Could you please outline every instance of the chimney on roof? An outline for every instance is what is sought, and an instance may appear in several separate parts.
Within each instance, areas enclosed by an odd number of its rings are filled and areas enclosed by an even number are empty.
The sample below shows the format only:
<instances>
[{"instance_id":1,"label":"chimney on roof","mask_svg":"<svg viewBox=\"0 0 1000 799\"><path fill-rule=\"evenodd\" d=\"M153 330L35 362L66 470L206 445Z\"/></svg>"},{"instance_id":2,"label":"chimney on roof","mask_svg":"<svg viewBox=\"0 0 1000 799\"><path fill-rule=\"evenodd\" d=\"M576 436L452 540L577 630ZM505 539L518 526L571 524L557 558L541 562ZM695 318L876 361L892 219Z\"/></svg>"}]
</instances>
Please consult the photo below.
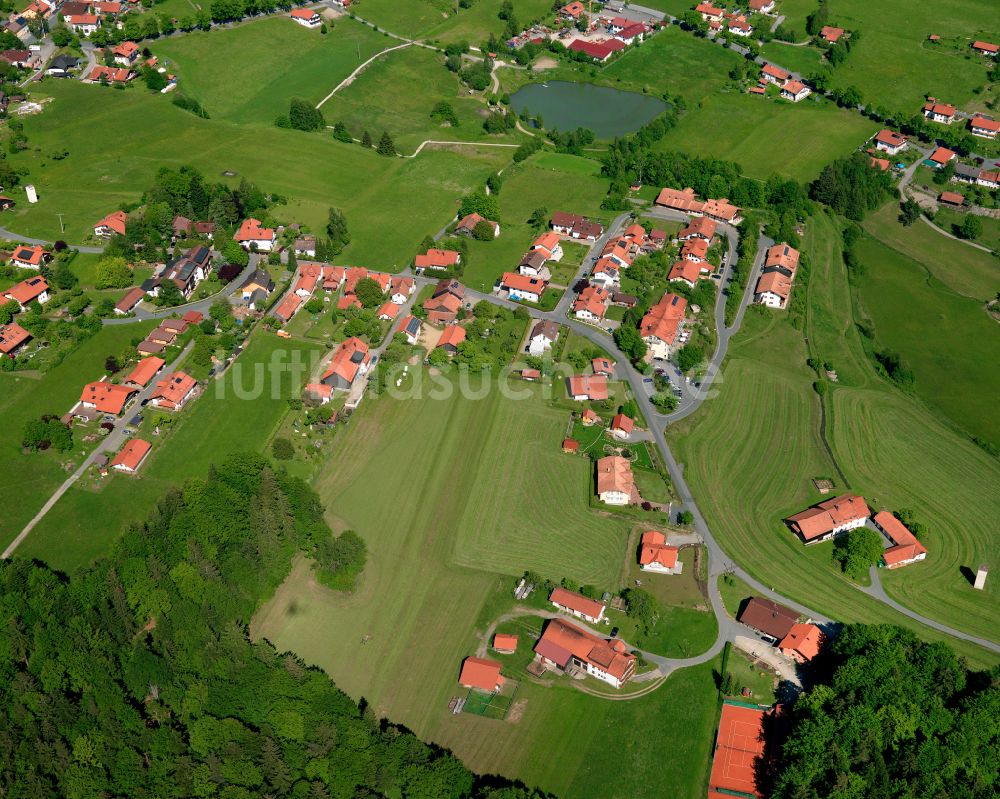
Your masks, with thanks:
<instances>
[{"instance_id":1,"label":"chimney on roof","mask_svg":"<svg viewBox=\"0 0 1000 799\"><path fill-rule=\"evenodd\" d=\"M977 590L984 590L986 580L988 573L988 568L986 564L980 565L975 578L974 587Z\"/></svg>"}]
</instances>

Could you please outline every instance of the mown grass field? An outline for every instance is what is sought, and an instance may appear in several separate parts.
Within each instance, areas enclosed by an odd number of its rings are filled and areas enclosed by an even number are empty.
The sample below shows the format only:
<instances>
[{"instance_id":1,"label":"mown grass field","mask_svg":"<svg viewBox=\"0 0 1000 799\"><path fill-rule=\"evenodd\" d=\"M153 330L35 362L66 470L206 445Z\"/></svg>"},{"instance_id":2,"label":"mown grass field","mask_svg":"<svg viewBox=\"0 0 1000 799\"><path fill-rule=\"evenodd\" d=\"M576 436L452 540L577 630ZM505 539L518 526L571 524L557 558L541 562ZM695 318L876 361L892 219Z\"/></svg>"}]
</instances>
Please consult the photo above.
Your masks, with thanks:
<instances>
[{"instance_id":1,"label":"mown grass field","mask_svg":"<svg viewBox=\"0 0 1000 799\"><path fill-rule=\"evenodd\" d=\"M815 47L805 47L795 46L776 39L764 45L761 49L762 56L769 61L775 63L788 70L799 73L807 77L820 71L826 62L823 58L822 51ZM799 31L804 34L804 27Z\"/></svg>"},{"instance_id":2,"label":"mown grass field","mask_svg":"<svg viewBox=\"0 0 1000 799\"><path fill-rule=\"evenodd\" d=\"M507 774L567 796L661 796L669 779L671 795L696 798L702 789L714 720L716 694L709 666L683 672L649 696L629 702L612 702L584 695L561 682L547 688L522 680L516 724L448 713L448 698L465 694L456 683L461 658L475 652L479 636L511 604L512 576L528 567L612 587L620 578L630 523L588 510L589 471L586 459L561 455L559 448L566 416L545 406L538 397L516 402L493 392L483 399L397 400L386 397L364 403L315 481L334 529L354 528L369 544L368 564L353 595L336 594L316 585L302 562L256 618L251 631L325 668L340 687L431 740L451 748L473 769ZM670 751L677 768L666 773L654 752ZM610 781L611 762L627 762Z\"/></svg>"},{"instance_id":3,"label":"mown grass field","mask_svg":"<svg viewBox=\"0 0 1000 799\"><path fill-rule=\"evenodd\" d=\"M423 35L432 41L444 43L465 41L474 46L478 46L489 38L490 34L502 35L506 23L497 16L501 6L501 0L483 0L473 4L470 9L462 9L425 31ZM554 16L552 3L547 0L513 0L514 15L523 27L536 19L551 20ZM420 3L413 3L419 7Z\"/></svg>"},{"instance_id":4,"label":"mown grass field","mask_svg":"<svg viewBox=\"0 0 1000 799\"><path fill-rule=\"evenodd\" d=\"M728 92L705 96L697 108L690 108L681 118L678 125L659 143L658 150L681 150L695 154L729 159L740 163L748 176L764 179L775 173L802 181L813 180L827 163L849 153L878 130L876 124L830 103L805 101L797 104L778 102L744 93ZM794 142L794 146L784 147L774 145L779 141Z\"/></svg>"},{"instance_id":5,"label":"mown grass field","mask_svg":"<svg viewBox=\"0 0 1000 799\"><path fill-rule=\"evenodd\" d=\"M858 86L867 102L907 114L917 113L926 93L959 106L970 101L976 88L986 83L987 67L984 60L965 48L934 47L925 43L929 35L936 34L945 38L959 37L969 44L974 40L999 41L1000 25L993 0L943 0L933 3L915 3L908 0L885 0L877 4L861 0L829 0L830 24L861 31L861 38L844 63L834 71L832 84L836 87Z\"/></svg>"},{"instance_id":6,"label":"mown grass field","mask_svg":"<svg viewBox=\"0 0 1000 799\"><path fill-rule=\"evenodd\" d=\"M858 253L866 268L857 285L858 296L865 312L873 321L877 345L900 353L915 374L915 392L967 431L1000 446L1000 420L996 412L996 400L1000 393L1000 370L994 367L1000 360L1000 332L995 321L987 314L982 302L958 295L928 273L921 263L890 248L870 236L858 244Z\"/></svg>"},{"instance_id":7,"label":"mown grass field","mask_svg":"<svg viewBox=\"0 0 1000 799\"><path fill-rule=\"evenodd\" d=\"M693 417L668 432L710 526L726 552L762 582L818 610L845 621L891 622L914 627L906 618L869 599L830 567L828 551L800 544L780 520L820 499L809 480L818 476L835 476L836 470L820 441L820 402L809 386L816 376L805 364L807 354L802 337L779 313L750 312L730 352L720 396ZM833 449L853 488L879 507L911 509L933 529L929 561L883 576L887 590L918 611L965 631L992 636L1000 591L974 592L958 568L988 556L991 534L980 522L996 516L1000 485L1000 466L937 420L926 408L880 381L864 360L851 319L851 302L833 225L823 217L811 223L807 236L812 264L810 280L810 339L817 357L830 360L842 379L833 392ZM949 643L979 663L996 662L995 656L950 638ZM932 640L942 636L920 626L919 633ZM780 419L778 428L766 421Z\"/></svg>"},{"instance_id":8,"label":"mown grass field","mask_svg":"<svg viewBox=\"0 0 1000 799\"><path fill-rule=\"evenodd\" d=\"M990 254L943 236L922 222L904 228L898 221L899 210L897 203L891 202L869 217L864 226L866 231L889 247L920 262L934 277L959 294L983 301L994 298L1000 289L1000 260Z\"/></svg>"},{"instance_id":9,"label":"mown grass field","mask_svg":"<svg viewBox=\"0 0 1000 799\"><path fill-rule=\"evenodd\" d=\"M469 264L461 280L470 288L488 292L505 271L515 271L520 259L539 233L526 223L536 208L546 208L550 214L555 211L565 211L601 219L608 224L608 213L599 207L607 193L608 180L600 175L600 164L592 159L550 152L539 152L523 162L504 169L504 181L499 195L501 234L496 240L485 242L469 240ZM551 270L558 267L550 264Z\"/></svg>"},{"instance_id":10,"label":"mown grass field","mask_svg":"<svg viewBox=\"0 0 1000 799\"><path fill-rule=\"evenodd\" d=\"M410 153L426 139L471 141L510 142L524 135L487 135L482 126L487 107L479 100L469 95L455 75L446 69L441 54L419 47L410 47L385 54L373 63L350 84L342 89L322 106L322 110L329 123L343 122L354 136L360 139L363 131L367 130L376 142L384 131L388 131L400 152ZM450 103L459 119L459 126L446 125L429 116L436 103L442 101Z\"/></svg>"},{"instance_id":11,"label":"mown grass field","mask_svg":"<svg viewBox=\"0 0 1000 799\"><path fill-rule=\"evenodd\" d=\"M114 474L105 479L100 491L75 486L65 494L18 549L19 556L38 558L67 571L103 554L129 523L145 520L154 505L170 487L181 485L187 478L205 476L211 463L218 463L235 451L261 451L288 410L288 398L299 398L307 373L275 368L271 364L286 364L297 358L305 364L322 349L317 345L286 341L268 333L257 332L234 365L220 380L211 382L202 396L176 416L175 429L164 440L152 439L153 451L137 477ZM105 328L114 331L128 330L133 335L133 326ZM41 507L42 500L31 511L31 516Z\"/></svg>"},{"instance_id":12,"label":"mown grass field","mask_svg":"<svg viewBox=\"0 0 1000 799\"><path fill-rule=\"evenodd\" d=\"M155 324L147 322L134 325L106 327L67 356L60 364L41 374L30 372L0 372L0 417L4 422L0 429L0 469L4 473L8 500L4 514L0 515L0 539L5 547L21 530L68 475L59 464L72 458L78 464L84 453L93 451L93 445L82 445L78 435L76 451L62 455L53 451L22 455L21 442L24 424L44 414L64 415L79 400L83 385L104 375L104 362L108 355L117 354L127 347L135 336L143 337Z\"/></svg>"},{"instance_id":13,"label":"mown grass field","mask_svg":"<svg viewBox=\"0 0 1000 799\"><path fill-rule=\"evenodd\" d=\"M40 200L36 205L23 204L0 216L0 224L25 235L52 239L60 237L57 212L64 214L67 241L79 242L92 232L93 222L124 202L137 202L160 166L191 164L201 169L209 180L253 179L262 189L288 196L289 204L274 209L276 217L322 230L330 205L344 209L353 240L342 256L347 262L397 271L407 264L424 236L437 231L454 213L456 200L483 182L488 174L507 162L509 153L500 148L465 148L457 150L427 150L416 159L390 159L355 145L340 144L325 134L240 125L215 119L203 120L174 107L166 96L152 96L139 87L123 91L68 81L42 85L54 99L44 114L24 119L31 149L10 158L12 164L27 171L26 179L38 185ZM93 130L132 130L128 147L109 147ZM70 150L66 159L55 161L47 156L55 148ZM238 173L234 178L223 178L225 169Z\"/></svg>"},{"instance_id":14,"label":"mown grass field","mask_svg":"<svg viewBox=\"0 0 1000 799\"><path fill-rule=\"evenodd\" d=\"M287 114L290 99L297 96L316 104L356 68L374 54L398 43L362 24L345 17L337 21L328 34L324 35L317 29L307 29L285 16L276 16L222 30L190 33L156 42L150 47L179 78L179 90L199 100L212 117L249 125L272 126L278 114Z\"/></svg>"}]
</instances>

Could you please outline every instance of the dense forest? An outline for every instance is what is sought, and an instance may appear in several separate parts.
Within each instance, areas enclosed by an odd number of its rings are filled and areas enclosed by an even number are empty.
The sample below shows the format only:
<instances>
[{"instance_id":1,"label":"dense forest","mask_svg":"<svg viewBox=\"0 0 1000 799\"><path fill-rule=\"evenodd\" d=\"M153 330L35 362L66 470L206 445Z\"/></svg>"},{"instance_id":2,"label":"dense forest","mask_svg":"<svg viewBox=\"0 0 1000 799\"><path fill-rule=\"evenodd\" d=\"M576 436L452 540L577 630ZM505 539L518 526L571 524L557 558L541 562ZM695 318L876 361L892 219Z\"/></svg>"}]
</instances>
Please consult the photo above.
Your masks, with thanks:
<instances>
[{"instance_id":1,"label":"dense forest","mask_svg":"<svg viewBox=\"0 0 1000 799\"><path fill-rule=\"evenodd\" d=\"M0 563L0 598L3 614L0 636L0 792L5 797L110 797L218 797L224 799L259 797L395 797L520 799L542 795L504 780L476 776L451 754L425 744L408 731L379 718L338 690L323 673L265 643L251 643L245 627L256 607L282 580L296 551L323 558L331 535L317 497L305 482L276 471L259 455L239 455L164 497L145 524L128 529L109 557L70 578L38 563L15 559Z\"/></svg>"},{"instance_id":2,"label":"dense forest","mask_svg":"<svg viewBox=\"0 0 1000 799\"><path fill-rule=\"evenodd\" d=\"M844 629L819 667L824 671L817 685L799 697L791 709L791 731L778 759L773 799L984 799L1000 795L1000 667L987 672L971 672L946 645L921 642L913 633L897 627L853 625Z\"/></svg>"}]
</instances>

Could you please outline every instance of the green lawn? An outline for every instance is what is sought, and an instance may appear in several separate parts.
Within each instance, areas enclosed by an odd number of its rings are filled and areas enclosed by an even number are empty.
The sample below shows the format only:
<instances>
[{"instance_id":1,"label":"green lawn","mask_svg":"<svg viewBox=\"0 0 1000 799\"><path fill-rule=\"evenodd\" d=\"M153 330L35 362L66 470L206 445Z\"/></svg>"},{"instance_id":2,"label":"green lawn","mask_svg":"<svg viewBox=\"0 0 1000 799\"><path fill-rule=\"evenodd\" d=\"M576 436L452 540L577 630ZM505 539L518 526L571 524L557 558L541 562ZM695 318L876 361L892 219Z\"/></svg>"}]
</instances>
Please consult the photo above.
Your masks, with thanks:
<instances>
[{"instance_id":1,"label":"green lawn","mask_svg":"<svg viewBox=\"0 0 1000 799\"><path fill-rule=\"evenodd\" d=\"M383 397L363 403L315 481L334 529L354 528L369 544L369 561L355 594L339 595L317 586L301 564L256 618L251 630L325 668L340 687L424 736L452 749L473 769L507 774L567 796L662 796L666 777L652 752L669 751L678 768L669 775L671 796L699 797L711 742L716 693L709 666L682 672L649 696L629 702L610 702L578 693L562 679L545 688L523 679L518 695L515 725L448 713L447 699L462 693L455 680L461 658L473 653L486 626L512 605L513 576L528 568L563 574L604 587L618 587L630 525L587 509L590 475L586 459L565 457L558 449L567 418L539 401L537 385L534 398L516 402L492 392L483 399L399 400ZM611 791L600 778L611 759L628 762ZM516 678L520 676L518 654L510 665Z\"/></svg>"},{"instance_id":2,"label":"green lawn","mask_svg":"<svg viewBox=\"0 0 1000 799\"><path fill-rule=\"evenodd\" d=\"M487 109L480 99L471 97L455 75L445 68L443 56L425 48L411 47L383 55L352 82L324 104L322 110L330 124L341 120L357 139L365 129L377 141L383 131L388 131L399 151L409 153L426 139L471 141L512 142L518 138L507 135L486 135L481 126ZM430 113L437 102L449 102L459 118L459 125L454 127L431 118Z\"/></svg>"},{"instance_id":3,"label":"green lawn","mask_svg":"<svg viewBox=\"0 0 1000 799\"><path fill-rule=\"evenodd\" d=\"M996 412L996 400L1000 393L1000 370L994 367L1000 360L1000 338L996 323L986 312L982 302L959 295L929 274L921 263L894 250L872 237L865 237L857 247L858 255L865 267L863 275L858 281L858 296L865 311L873 321L877 345L899 353L914 371L916 392L965 429L1000 446L1000 419Z\"/></svg>"},{"instance_id":4,"label":"green lawn","mask_svg":"<svg viewBox=\"0 0 1000 799\"><path fill-rule=\"evenodd\" d=\"M843 64L834 71L834 87L857 85L866 101L909 115L918 112L926 93L960 106L971 101L974 89L985 84L987 68L983 59L971 53L967 46L975 39L1000 41L1000 21L994 0L943 0L933 3L915 3L910 0L885 0L877 4L862 0L829 0L830 24L861 32L861 39ZM958 48L930 46L925 42L931 33L947 39L956 37L962 41Z\"/></svg>"},{"instance_id":5,"label":"green lawn","mask_svg":"<svg viewBox=\"0 0 1000 799\"><path fill-rule=\"evenodd\" d=\"M837 108L827 101L813 102L811 98L796 105L742 93L730 92L706 96L697 108L692 108L682 116L680 122L658 145L658 149L667 150L678 149L695 154L730 159L740 163L747 175L764 179L775 173L803 181L813 180L827 163L850 152L877 130L878 126L855 113ZM788 147L775 147L776 140L795 144ZM711 136L704 135L706 130L713 131Z\"/></svg>"},{"instance_id":6,"label":"green lawn","mask_svg":"<svg viewBox=\"0 0 1000 799\"><path fill-rule=\"evenodd\" d=\"M805 365L807 354L801 335L779 314L751 311L724 367L724 390L702 411L667 431L712 530L727 554L764 583L824 613L846 621L910 623L905 618L863 595L830 567L828 551L800 545L780 520L820 499L809 479L836 473L819 437L819 403L809 386L816 376ZM997 516L1000 499L1000 465L943 425L921 405L883 384L865 362L851 318L850 297L839 258L840 245L830 222L821 216L811 224L807 237L812 266L810 278L810 338L816 357L830 360L844 379L833 391L832 446L854 489L880 507L911 509L933 529L928 561L883 576L888 591L920 612L970 632L991 636L1000 588L981 594L972 590L959 569L989 556L989 534L979 520ZM995 662L994 656L950 638L950 643L979 662ZM941 636L921 627L920 634L933 640ZM781 419L779 428L764 421Z\"/></svg>"},{"instance_id":7,"label":"green lawn","mask_svg":"<svg viewBox=\"0 0 1000 799\"><path fill-rule=\"evenodd\" d=\"M816 10L819 4L817 0L781 0L774 13L782 15L786 18L783 24L787 29L794 30L798 34L800 42L807 37L806 30L806 17Z\"/></svg>"},{"instance_id":8,"label":"green lawn","mask_svg":"<svg viewBox=\"0 0 1000 799\"><path fill-rule=\"evenodd\" d=\"M179 90L199 100L213 118L253 125L272 126L278 114L287 114L290 99L298 96L316 104L360 64L379 51L398 43L349 18L340 19L327 35L305 28L286 16L275 16L223 30L191 33L155 42L150 47L179 78ZM221 81L221 75L231 76Z\"/></svg>"},{"instance_id":9,"label":"green lawn","mask_svg":"<svg viewBox=\"0 0 1000 799\"><path fill-rule=\"evenodd\" d=\"M9 159L13 166L27 170L27 179L39 186L40 202L21 205L0 217L0 223L24 235L59 238L59 213L64 214L67 240L80 242L91 232L94 221L124 202L137 202L160 166L191 164L203 170L209 180L220 180L225 169L255 181L263 190L278 192L290 200L273 211L281 219L323 229L329 206L339 206L345 211L353 240L342 256L347 261L398 271L410 260L422 237L439 229L454 213L455 201L508 161L509 153L496 147L455 151L429 150L414 159L388 159L354 145L335 143L330 136L268 127L242 126L216 119L202 120L137 87L122 91L68 81L43 85L54 100L45 113L25 119L25 129L33 148ZM91 132L97 129L127 129L132 130L128 148L110 148ZM61 161L50 160L45 154L69 142L70 155Z\"/></svg>"},{"instance_id":10,"label":"green lawn","mask_svg":"<svg viewBox=\"0 0 1000 799\"><path fill-rule=\"evenodd\" d=\"M21 437L25 423L43 414L64 415L79 400L83 385L104 375L104 362L108 355L117 354L129 346L134 336L142 337L155 326L151 321L134 325L106 327L69 354L61 363L44 373L20 372L14 373L0 372L0 414L5 422L0 428L0 467L6 476L10 501L0 519L0 539L5 547L21 530L69 474L60 464L66 462L79 463L85 455L93 451L94 444L83 445L79 432L75 437L77 447L73 452L64 454L48 452L25 455L21 452Z\"/></svg>"},{"instance_id":11,"label":"green lawn","mask_svg":"<svg viewBox=\"0 0 1000 799\"><path fill-rule=\"evenodd\" d=\"M431 28L441 24L455 10L455 4L446 0L409 0L403 3L396 0L364 0L351 9L357 16L382 28L397 34L412 37L422 36Z\"/></svg>"},{"instance_id":12,"label":"green lawn","mask_svg":"<svg viewBox=\"0 0 1000 799\"><path fill-rule=\"evenodd\" d=\"M816 73L826 64L822 51L818 48L810 46L806 47L795 46L776 39L764 45L761 49L761 55L770 62L775 63L784 68L807 77ZM804 34L804 29L799 30Z\"/></svg>"},{"instance_id":13,"label":"green lawn","mask_svg":"<svg viewBox=\"0 0 1000 799\"><path fill-rule=\"evenodd\" d=\"M188 477L205 474L212 463L218 463L233 451L261 451L288 410L287 399L299 397L305 376L288 370L275 371L276 379L271 379L270 363L289 363L295 358L308 365L310 356L323 352L319 346L298 342L291 342L262 331L254 334L247 348L221 380L211 382L202 396L176 416L175 429L165 440L150 439L154 449L137 477L114 474L96 488L86 483L67 492L39 524L18 551L19 555L41 559L67 571L105 553L108 547L129 523L142 521L169 487L179 485ZM132 326L107 328L107 330L129 330Z\"/></svg>"},{"instance_id":14,"label":"green lawn","mask_svg":"<svg viewBox=\"0 0 1000 799\"><path fill-rule=\"evenodd\" d=\"M503 185L499 195L501 236L489 242L469 241L469 264L461 280L472 289L489 292L505 271L516 271L517 264L539 232L528 225L527 221L535 209L544 207L551 213L558 210L582 214L608 222L606 213L599 208L607 192L608 180L599 176L599 166L591 159L541 151L523 162L504 169ZM549 267L558 270L557 263Z\"/></svg>"},{"instance_id":15,"label":"green lawn","mask_svg":"<svg viewBox=\"0 0 1000 799\"><path fill-rule=\"evenodd\" d=\"M447 43L464 41L476 46L488 39L490 34L502 35L506 23L497 16L502 0L479 0L467 9L459 8L458 14L452 14L446 19L422 32L423 36L436 42ZM525 27L534 19L552 20L552 3L547 0L513 0L514 17ZM421 0L406 4L420 8ZM364 9L369 8L366 2Z\"/></svg>"},{"instance_id":16,"label":"green lawn","mask_svg":"<svg viewBox=\"0 0 1000 799\"><path fill-rule=\"evenodd\" d=\"M980 217L984 232L973 241L979 244L990 248L996 252L1000 252L1000 220L988 217ZM935 215L934 220L937 226L953 234L967 217L966 213L940 205L938 211ZM997 278L996 282L1000 285L1000 260L996 260L993 272Z\"/></svg>"},{"instance_id":17,"label":"green lawn","mask_svg":"<svg viewBox=\"0 0 1000 799\"><path fill-rule=\"evenodd\" d=\"M959 294L984 301L994 298L1000 289L1000 261L994 256L942 235L922 222L904 228L898 221L898 204L892 201L865 221L865 230L895 251L917 260L937 279Z\"/></svg>"}]
</instances>

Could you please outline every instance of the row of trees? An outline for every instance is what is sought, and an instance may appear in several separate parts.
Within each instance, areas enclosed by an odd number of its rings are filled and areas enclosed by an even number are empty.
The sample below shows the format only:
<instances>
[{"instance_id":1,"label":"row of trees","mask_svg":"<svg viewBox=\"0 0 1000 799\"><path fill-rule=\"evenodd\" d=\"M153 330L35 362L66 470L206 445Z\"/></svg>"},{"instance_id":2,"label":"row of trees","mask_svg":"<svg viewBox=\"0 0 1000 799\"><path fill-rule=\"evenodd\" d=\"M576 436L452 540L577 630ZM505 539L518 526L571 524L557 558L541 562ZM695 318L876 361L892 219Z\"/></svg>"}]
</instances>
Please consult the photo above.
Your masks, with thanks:
<instances>
[{"instance_id":1,"label":"row of trees","mask_svg":"<svg viewBox=\"0 0 1000 799\"><path fill-rule=\"evenodd\" d=\"M76 799L97 796L161 799L165 797L212 797L240 799L263 796L315 799L385 796L518 799L542 795L498 778L477 778L446 750L424 744L408 731L380 718L339 691L325 674L265 642L252 643L244 626L258 604L281 581L296 550L317 556L332 569L357 565L359 544L346 533L332 543L318 498L304 481L273 470L262 457L233 455L203 479L192 479L163 498L145 523L128 529L107 558L68 579L36 562L16 559L0 563L0 595L5 623L0 650L0 782L11 795Z\"/></svg>"}]
</instances>

